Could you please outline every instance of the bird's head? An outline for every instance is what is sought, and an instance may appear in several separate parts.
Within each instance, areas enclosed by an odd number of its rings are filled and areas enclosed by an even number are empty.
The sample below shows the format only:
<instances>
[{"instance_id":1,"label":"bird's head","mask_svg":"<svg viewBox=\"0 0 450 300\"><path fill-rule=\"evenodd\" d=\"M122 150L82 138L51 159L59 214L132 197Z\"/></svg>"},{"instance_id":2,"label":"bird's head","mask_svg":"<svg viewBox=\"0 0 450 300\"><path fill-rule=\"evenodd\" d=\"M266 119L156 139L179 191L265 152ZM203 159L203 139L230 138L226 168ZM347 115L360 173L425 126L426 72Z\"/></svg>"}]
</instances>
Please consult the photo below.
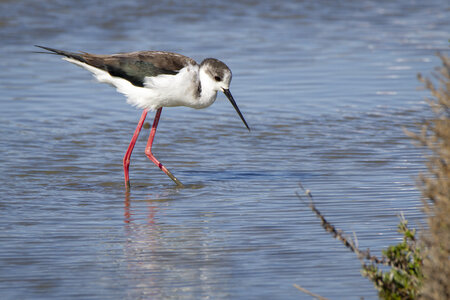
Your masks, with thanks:
<instances>
[{"instance_id":1,"label":"bird's head","mask_svg":"<svg viewBox=\"0 0 450 300\"><path fill-rule=\"evenodd\" d=\"M232 73L226 64L216 59L212 58L207 58L200 64L200 68L207 74L210 81L213 87L217 91L223 91L229 88L231 81L232 77Z\"/></svg>"},{"instance_id":2,"label":"bird's head","mask_svg":"<svg viewBox=\"0 0 450 300\"><path fill-rule=\"evenodd\" d=\"M232 77L232 73L228 66L224 63L219 60L212 58L207 58L200 64L200 68L207 76L209 83L215 91L221 91L224 93L231 103L247 128L250 132L250 129L248 125L238 107L229 89Z\"/></svg>"}]
</instances>

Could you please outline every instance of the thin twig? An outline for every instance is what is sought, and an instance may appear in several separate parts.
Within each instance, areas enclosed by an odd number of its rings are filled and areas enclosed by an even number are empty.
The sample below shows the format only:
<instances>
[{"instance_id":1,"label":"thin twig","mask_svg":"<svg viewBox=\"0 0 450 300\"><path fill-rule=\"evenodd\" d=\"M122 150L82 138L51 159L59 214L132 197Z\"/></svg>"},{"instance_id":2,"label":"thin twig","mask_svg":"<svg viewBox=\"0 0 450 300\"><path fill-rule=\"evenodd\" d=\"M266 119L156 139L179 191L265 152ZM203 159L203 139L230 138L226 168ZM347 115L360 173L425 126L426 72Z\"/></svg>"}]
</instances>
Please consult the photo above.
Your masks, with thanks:
<instances>
[{"instance_id":1,"label":"thin twig","mask_svg":"<svg viewBox=\"0 0 450 300\"><path fill-rule=\"evenodd\" d=\"M311 296L320 300L328 300L328 298L323 297L319 295L315 294L300 286L296 284L293 284L294 287L303 292Z\"/></svg>"},{"instance_id":2,"label":"thin twig","mask_svg":"<svg viewBox=\"0 0 450 300\"><path fill-rule=\"evenodd\" d=\"M333 235L333 237L339 240L348 248L357 255L362 262L365 259L370 261L376 264L388 264L384 259L380 259L377 257L370 254L370 250L361 251L354 243L351 238L347 238L343 233L343 232L327 221L325 217L319 211L314 204L312 195L309 190L305 190L301 184L299 184L300 188L302 189L309 200L309 204L308 205L311 209L321 221L322 226L325 230ZM297 195L301 201L305 202L302 197L298 192Z\"/></svg>"}]
</instances>

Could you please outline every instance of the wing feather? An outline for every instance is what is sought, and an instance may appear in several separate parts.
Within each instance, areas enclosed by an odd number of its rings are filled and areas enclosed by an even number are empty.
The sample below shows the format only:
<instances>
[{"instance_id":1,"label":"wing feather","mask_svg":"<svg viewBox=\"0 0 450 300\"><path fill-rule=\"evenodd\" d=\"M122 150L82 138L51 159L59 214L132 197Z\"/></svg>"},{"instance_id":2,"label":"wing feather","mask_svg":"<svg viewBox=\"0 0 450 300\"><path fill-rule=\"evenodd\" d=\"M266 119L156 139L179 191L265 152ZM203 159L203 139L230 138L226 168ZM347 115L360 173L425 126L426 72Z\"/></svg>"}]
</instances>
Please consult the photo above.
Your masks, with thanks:
<instances>
[{"instance_id":1,"label":"wing feather","mask_svg":"<svg viewBox=\"0 0 450 300\"><path fill-rule=\"evenodd\" d=\"M57 54L72 58L92 66L108 72L112 76L124 78L136 86L143 87L146 77L154 77L162 74L175 75L183 68L189 65L194 65L198 64L193 59L176 53L160 51L143 51L127 53L122 53L110 55L100 55L85 53L79 53L69 52L41 46L36 46Z\"/></svg>"}]
</instances>

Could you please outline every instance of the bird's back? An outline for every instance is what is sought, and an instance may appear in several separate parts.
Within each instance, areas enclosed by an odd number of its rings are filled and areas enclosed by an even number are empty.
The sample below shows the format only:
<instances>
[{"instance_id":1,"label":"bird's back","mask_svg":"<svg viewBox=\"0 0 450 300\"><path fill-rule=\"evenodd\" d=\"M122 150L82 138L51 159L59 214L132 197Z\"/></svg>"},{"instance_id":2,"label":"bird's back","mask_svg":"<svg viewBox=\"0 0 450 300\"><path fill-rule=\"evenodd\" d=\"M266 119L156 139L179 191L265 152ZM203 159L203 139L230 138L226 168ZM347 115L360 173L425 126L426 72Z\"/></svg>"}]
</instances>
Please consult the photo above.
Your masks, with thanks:
<instances>
[{"instance_id":1,"label":"bird's back","mask_svg":"<svg viewBox=\"0 0 450 300\"><path fill-rule=\"evenodd\" d=\"M182 69L190 65L197 65L196 61L184 55L175 53L162 51L143 51L105 55L92 54L84 52L79 53L60 50L41 46L37 46L57 54L88 65L107 72L112 76L119 77L128 80L134 85L139 87L143 87L145 82L145 77L154 77L162 74L175 75Z\"/></svg>"}]
</instances>

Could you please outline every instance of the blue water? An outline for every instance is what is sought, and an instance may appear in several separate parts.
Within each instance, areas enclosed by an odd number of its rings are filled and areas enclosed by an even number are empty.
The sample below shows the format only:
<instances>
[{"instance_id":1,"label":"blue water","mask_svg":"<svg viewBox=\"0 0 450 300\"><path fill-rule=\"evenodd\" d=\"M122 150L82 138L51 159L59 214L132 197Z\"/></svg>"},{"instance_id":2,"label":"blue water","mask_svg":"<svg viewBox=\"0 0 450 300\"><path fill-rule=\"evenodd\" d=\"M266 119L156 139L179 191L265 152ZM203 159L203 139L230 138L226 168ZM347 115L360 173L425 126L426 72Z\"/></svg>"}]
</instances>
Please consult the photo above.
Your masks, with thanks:
<instances>
[{"instance_id":1,"label":"blue water","mask_svg":"<svg viewBox=\"0 0 450 300\"><path fill-rule=\"evenodd\" d=\"M428 95L416 78L418 71L427 75L440 63L435 51L447 53L450 18L448 1L315 1L229 1L225 3L203 1L155 3L140 1L0 1L0 137L0 291L3 299L310 299L294 287L294 283L330 299L376 299L376 292L368 280L360 276L358 259L323 230L318 219L296 195L300 183L312 191L317 207L333 224L351 235L355 231L361 248L377 253L400 238L396 231L400 211L415 225L422 224L420 194L415 185L418 172L425 170L422 150L414 146L402 129L414 130L430 113L424 98ZM130 170L132 189L127 194L123 184L122 159L141 112L127 105L123 96L110 87L96 83L87 72L52 55L35 54L34 44L70 50L104 54L142 50L164 50L182 53L200 61L208 56L224 60L233 72L232 93L253 131L249 134L223 94L209 109L164 108L154 145L154 154L187 186L181 190L143 154L149 130L144 129L134 150Z\"/></svg>"}]
</instances>

